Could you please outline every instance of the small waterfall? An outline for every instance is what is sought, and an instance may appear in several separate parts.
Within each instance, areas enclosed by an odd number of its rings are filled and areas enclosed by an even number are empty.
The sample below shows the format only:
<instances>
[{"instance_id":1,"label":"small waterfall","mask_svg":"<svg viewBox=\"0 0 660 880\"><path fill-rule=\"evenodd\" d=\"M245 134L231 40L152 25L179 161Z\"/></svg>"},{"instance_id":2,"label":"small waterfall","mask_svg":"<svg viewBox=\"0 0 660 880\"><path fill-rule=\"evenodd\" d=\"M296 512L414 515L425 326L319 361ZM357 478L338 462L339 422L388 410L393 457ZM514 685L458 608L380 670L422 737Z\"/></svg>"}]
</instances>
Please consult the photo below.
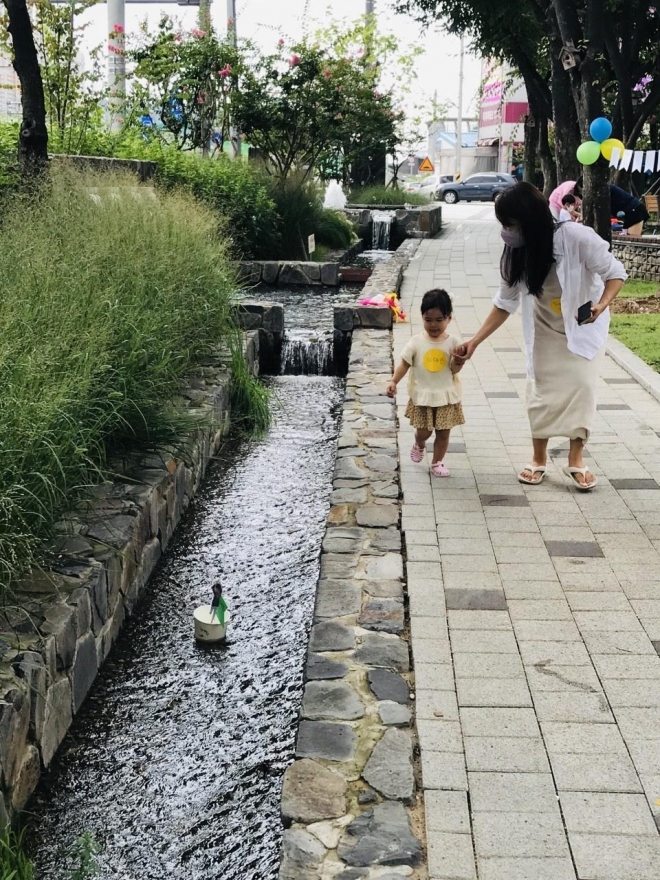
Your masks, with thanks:
<instances>
[{"instance_id":1,"label":"small waterfall","mask_svg":"<svg viewBox=\"0 0 660 880\"><path fill-rule=\"evenodd\" d=\"M376 210L371 212L372 222L372 250L389 250L391 237L391 231L395 215L395 211L380 211Z\"/></svg>"},{"instance_id":2,"label":"small waterfall","mask_svg":"<svg viewBox=\"0 0 660 880\"><path fill-rule=\"evenodd\" d=\"M282 348L281 375L334 375L333 354L333 338L291 338L285 337Z\"/></svg>"}]
</instances>

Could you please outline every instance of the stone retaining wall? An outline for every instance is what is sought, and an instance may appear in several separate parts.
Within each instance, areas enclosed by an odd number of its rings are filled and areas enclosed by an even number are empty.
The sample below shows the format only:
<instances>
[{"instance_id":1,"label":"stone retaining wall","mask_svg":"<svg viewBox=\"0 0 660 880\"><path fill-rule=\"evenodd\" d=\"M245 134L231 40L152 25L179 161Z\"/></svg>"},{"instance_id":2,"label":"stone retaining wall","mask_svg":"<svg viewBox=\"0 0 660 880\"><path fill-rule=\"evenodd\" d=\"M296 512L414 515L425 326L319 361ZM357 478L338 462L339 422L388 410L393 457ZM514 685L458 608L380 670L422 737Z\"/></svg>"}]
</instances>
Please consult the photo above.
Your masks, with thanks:
<instances>
[{"instance_id":1,"label":"stone retaining wall","mask_svg":"<svg viewBox=\"0 0 660 880\"><path fill-rule=\"evenodd\" d=\"M360 878L391 880L424 876L422 839L414 831L422 827L420 786L413 760L415 745L410 703L413 687L406 626L401 535L395 405L382 394L392 371L390 334L381 330L360 330L354 334L328 523L323 544L320 578L306 666L306 677L295 761L285 772L281 809L285 826L279 880L356 880Z\"/></svg>"},{"instance_id":2,"label":"stone retaining wall","mask_svg":"<svg viewBox=\"0 0 660 880\"><path fill-rule=\"evenodd\" d=\"M660 236L646 236L640 237L624 236L613 234L612 239L612 252L618 259L622 261L631 278L647 281L655 281L660 282Z\"/></svg>"},{"instance_id":3,"label":"stone retaining wall","mask_svg":"<svg viewBox=\"0 0 660 880\"><path fill-rule=\"evenodd\" d=\"M79 167L102 171L129 171L137 176L142 183L151 180L156 176L158 168L157 163L153 161L124 159L105 157L82 156L63 154L56 154L49 157L56 162L65 162Z\"/></svg>"},{"instance_id":4,"label":"stone retaining wall","mask_svg":"<svg viewBox=\"0 0 660 880\"><path fill-rule=\"evenodd\" d=\"M395 211L392 235L394 244L398 245L406 239L412 238L419 239L433 238L441 231L442 223L442 206L438 203L425 206L386 206L348 205L344 210L349 220L357 226L358 234L370 244L372 232L371 211Z\"/></svg>"},{"instance_id":5,"label":"stone retaining wall","mask_svg":"<svg viewBox=\"0 0 660 880\"><path fill-rule=\"evenodd\" d=\"M243 330L257 332L259 340L258 351L258 358L259 374L279 374L285 329L284 318L284 308L280 303L243 301L240 305L238 315L239 323Z\"/></svg>"},{"instance_id":6,"label":"stone retaining wall","mask_svg":"<svg viewBox=\"0 0 660 880\"><path fill-rule=\"evenodd\" d=\"M291 261L254 261L250 262L241 262L239 266L239 279L242 285L248 286L255 286L259 284L276 285L287 285L324 286L335 287L339 285L339 262L334 261L321 263L315 262Z\"/></svg>"},{"instance_id":7,"label":"stone retaining wall","mask_svg":"<svg viewBox=\"0 0 660 880\"><path fill-rule=\"evenodd\" d=\"M36 787L43 767L48 766L88 693L125 620L130 615L157 562L167 546L182 515L200 485L209 461L229 429L230 403L230 374L220 355L207 361L193 373L183 396L189 412L207 418L207 425L190 439L187 460L169 452L116 463L113 469L124 475L113 482L104 483L56 527L57 537L52 544L52 562L47 572L36 572L20 586L13 605L4 607L0 613L0 827L10 814L22 810ZM257 372L259 336L254 332L247 337L246 354L252 373Z\"/></svg>"}]
</instances>

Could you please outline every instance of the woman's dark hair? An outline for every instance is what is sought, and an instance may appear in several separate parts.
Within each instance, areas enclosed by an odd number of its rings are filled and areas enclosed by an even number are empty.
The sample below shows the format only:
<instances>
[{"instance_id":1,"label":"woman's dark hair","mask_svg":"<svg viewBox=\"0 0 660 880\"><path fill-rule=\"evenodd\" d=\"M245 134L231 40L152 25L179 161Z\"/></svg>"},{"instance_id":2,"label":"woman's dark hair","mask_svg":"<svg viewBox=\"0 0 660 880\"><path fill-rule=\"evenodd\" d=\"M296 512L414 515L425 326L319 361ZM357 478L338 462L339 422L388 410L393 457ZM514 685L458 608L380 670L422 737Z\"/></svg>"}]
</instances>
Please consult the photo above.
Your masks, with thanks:
<instances>
[{"instance_id":1,"label":"woman's dark hair","mask_svg":"<svg viewBox=\"0 0 660 880\"><path fill-rule=\"evenodd\" d=\"M569 193L562 198L562 203L564 206L568 205L572 205L576 204L576 198L573 194Z\"/></svg>"},{"instance_id":2,"label":"woman's dark hair","mask_svg":"<svg viewBox=\"0 0 660 880\"><path fill-rule=\"evenodd\" d=\"M555 223L546 200L542 193L531 184L524 182L520 182L503 191L495 203L495 214L502 226L508 228L516 226L520 230L523 240L523 247L513 248L505 245L500 264L502 276L509 285L524 281L533 295L540 297L543 285L554 261L553 246Z\"/></svg>"},{"instance_id":3,"label":"woman's dark hair","mask_svg":"<svg viewBox=\"0 0 660 880\"><path fill-rule=\"evenodd\" d=\"M433 309L438 309L446 317L451 317L453 309L451 297L444 289L433 289L424 293L421 304L421 311L422 315Z\"/></svg>"},{"instance_id":4,"label":"woman's dark hair","mask_svg":"<svg viewBox=\"0 0 660 880\"><path fill-rule=\"evenodd\" d=\"M574 186L572 191L573 195L578 198L582 199L583 195L583 177L584 176L580 175L577 180Z\"/></svg>"}]
</instances>

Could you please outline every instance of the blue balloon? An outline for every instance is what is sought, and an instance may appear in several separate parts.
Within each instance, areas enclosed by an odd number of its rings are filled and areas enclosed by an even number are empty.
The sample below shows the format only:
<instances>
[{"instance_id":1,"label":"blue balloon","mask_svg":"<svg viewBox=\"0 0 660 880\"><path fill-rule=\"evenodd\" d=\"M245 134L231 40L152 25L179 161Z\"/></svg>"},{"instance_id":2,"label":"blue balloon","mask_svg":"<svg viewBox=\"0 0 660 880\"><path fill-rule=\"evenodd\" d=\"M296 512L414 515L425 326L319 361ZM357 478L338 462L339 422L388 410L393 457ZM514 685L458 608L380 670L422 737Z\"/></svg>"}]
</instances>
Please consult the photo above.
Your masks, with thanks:
<instances>
[{"instance_id":1,"label":"blue balloon","mask_svg":"<svg viewBox=\"0 0 660 880\"><path fill-rule=\"evenodd\" d=\"M596 143L601 143L609 138L612 133L612 125L610 121L602 116L592 121L589 129L591 136Z\"/></svg>"}]
</instances>

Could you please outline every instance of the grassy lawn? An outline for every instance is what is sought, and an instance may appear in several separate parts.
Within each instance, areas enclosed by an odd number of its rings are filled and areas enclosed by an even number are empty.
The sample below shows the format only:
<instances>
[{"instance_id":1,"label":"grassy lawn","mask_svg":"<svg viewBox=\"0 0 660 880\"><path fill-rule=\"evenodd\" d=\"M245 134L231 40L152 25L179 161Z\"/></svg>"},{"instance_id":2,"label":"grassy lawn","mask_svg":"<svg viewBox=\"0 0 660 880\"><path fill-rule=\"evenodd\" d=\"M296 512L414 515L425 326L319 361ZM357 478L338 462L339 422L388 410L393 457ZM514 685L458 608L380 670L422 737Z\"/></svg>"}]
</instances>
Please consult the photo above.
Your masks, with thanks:
<instances>
[{"instance_id":1,"label":"grassy lawn","mask_svg":"<svg viewBox=\"0 0 660 880\"><path fill-rule=\"evenodd\" d=\"M649 282L633 279L629 279L625 284L619 296L623 297L639 299L654 295L660 291L660 283L656 282Z\"/></svg>"},{"instance_id":2,"label":"grassy lawn","mask_svg":"<svg viewBox=\"0 0 660 880\"><path fill-rule=\"evenodd\" d=\"M648 315L612 315L610 331L613 336L627 346L636 354L656 370L660 372L660 314L650 314Z\"/></svg>"}]
</instances>

